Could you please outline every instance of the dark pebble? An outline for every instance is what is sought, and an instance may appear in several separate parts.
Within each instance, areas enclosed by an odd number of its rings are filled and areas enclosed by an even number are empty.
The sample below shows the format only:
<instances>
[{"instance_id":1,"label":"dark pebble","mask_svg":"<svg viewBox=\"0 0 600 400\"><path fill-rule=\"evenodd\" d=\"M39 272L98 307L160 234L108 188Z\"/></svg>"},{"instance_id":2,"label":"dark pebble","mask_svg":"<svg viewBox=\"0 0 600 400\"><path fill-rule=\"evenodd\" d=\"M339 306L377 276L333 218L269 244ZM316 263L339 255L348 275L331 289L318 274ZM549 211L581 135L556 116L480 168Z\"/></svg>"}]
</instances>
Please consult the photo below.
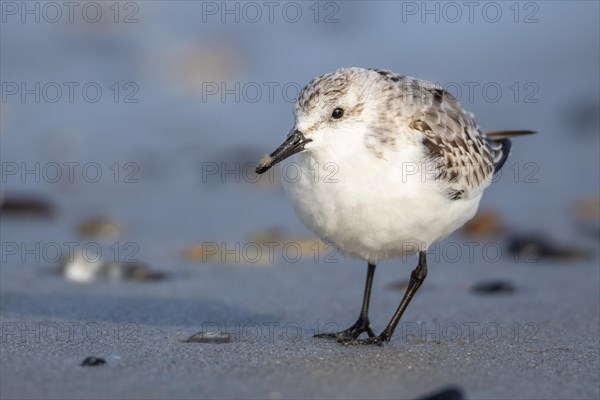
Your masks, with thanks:
<instances>
[{"instance_id":1,"label":"dark pebble","mask_svg":"<svg viewBox=\"0 0 600 400\"><path fill-rule=\"evenodd\" d=\"M86 358L85 358L81 364L81 366L98 366L105 365L106 361L102 358L91 356Z\"/></svg>"},{"instance_id":2,"label":"dark pebble","mask_svg":"<svg viewBox=\"0 0 600 400\"><path fill-rule=\"evenodd\" d=\"M192 343L232 343L233 339L232 335L226 332L199 332L189 337L185 342Z\"/></svg>"},{"instance_id":3,"label":"dark pebble","mask_svg":"<svg viewBox=\"0 0 600 400\"><path fill-rule=\"evenodd\" d=\"M514 293L516 289L510 282L499 280L495 281L490 281L482 282L477 284L472 287L472 291L479 294L509 294Z\"/></svg>"},{"instance_id":4,"label":"dark pebble","mask_svg":"<svg viewBox=\"0 0 600 400\"><path fill-rule=\"evenodd\" d=\"M152 271L147 265L139 263L127 263L123 265L124 271L124 275L125 279L137 281L156 281L165 279L167 277L164 273Z\"/></svg>"},{"instance_id":5,"label":"dark pebble","mask_svg":"<svg viewBox=\"0 0 600 400\"><path fill-rule=\"evenodd\" d=\"M464 400L464 395L461 389L452 386L440 390L440 391L431 394L427 396L418 398L417 400Z\"/></svg>"},{"instance_id":6,"label":"dark pebble","mask_svg":"<svg viewBox=\"0 0 600 400\"><path fill-rule=\"evenodd\" d=\"M533 263L538 262L543 259L566 260L575 260L589 257L590 255L588 251L579 248L563 246L558 246L552 243L542 235L534 234L509 237L507 250L515 256L516 261Z\"/></svg>"},{"instance_id":7,"label":"dark pebble","mask_svg":"<svg viewBox=\"0 0 600 400\"><path fill-rule=\"evenodd\" d=\"M46 200L32 196L7 196L0 202L0 209L3 216L37 217L49 218L53 213L53 208Z\"/></svg>"}]
</instances>

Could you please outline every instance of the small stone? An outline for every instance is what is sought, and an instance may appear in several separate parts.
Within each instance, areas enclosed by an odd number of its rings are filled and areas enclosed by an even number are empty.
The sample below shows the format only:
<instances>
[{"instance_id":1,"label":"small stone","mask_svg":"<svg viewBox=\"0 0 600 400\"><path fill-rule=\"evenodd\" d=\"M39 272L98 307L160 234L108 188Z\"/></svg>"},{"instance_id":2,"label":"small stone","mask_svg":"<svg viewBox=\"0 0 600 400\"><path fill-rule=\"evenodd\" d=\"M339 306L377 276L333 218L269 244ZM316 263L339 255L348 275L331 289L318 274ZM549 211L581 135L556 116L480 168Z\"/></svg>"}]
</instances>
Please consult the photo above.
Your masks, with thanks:
<instances>
[{"instance_id":1,"label":"small stone","mask_svg":"<svg viewBox=\"0 0 600 400\"><path fill-rule=\"evenodd\" d=\"M106 218L102 217L94 217L80 223L77 228L77 232L80 236L89 237L109 236L114 237L118 236L120 232L120 229L118 225L112 221Z\"/></svg>"},{"instance_id":2,"label":"small stone","mask_svg":"<svg viewBox=\"0 0 600 400\"><path fill-rule=\"evenodd\" d=\"M167 278L165 273L152 271L146 264L138 262L116 263L102 259L99 255L89 255L85 256L78 253L70 260L66 258L60 269L60 273L68 280L80 283L89 283L101 280L108 280L117 281L122 280L145 281L155 281Z\"/></svg>"},{"instance_id":3,"label":"small stone","mask_svg":"<svg viewBox=\"0 0 600 400\"><path fill-rule=\"evenodd\" d=\"M581 232L588 234L596 239L600 238L600 196L593 196L586 198L580 199L575 202L572 207L572 211L578 227Z\"/></svg>"},{"instance_id":4,"label":"small stone","mask_svg":"<svg viewBox=\"0 0 600 400\"><path fill-rule=\"evenodd\" d=\"M490 211L486 211L479 213L472 219L463 226L462 231L465 235L472 237L477 237L490 236L499 233L501 229L501 218L496 212Z\"/></svg>"},{"instance_id":5,"label":"small stone","mask_svg":"<svg viewBox=\"0 0 600 400\"><path fill-rule=\"evenodd\" d=\"M500 280L491 281L481 282L477 284L472 287L472 291L479 294L511 294L516 290L513 285L509 282Z\"/></svg>"},{"instance_id":6,"label":"small stone","mask_svg":"<svg viewBox=\"0 0 600 400\"><path fill-rule=\"evenodd\" d=\"M74 282L83 283L90 283L100 279L108 279L118 280L122 278L123 271L118 264L104 261L96 254L85 256L77 252L73 258L71 259L66 258L61 268L61 272L66 279Z\"/></svg>"},{"instance_id":7,"label":"small stone","mask_svg":"<svg viewBox=\"0 0 600 400\"><path fill-rule=\"evenodd\" d=\"M140 281L155 281L164 279L167 277L164 273L152 271L147 265L140 263L123 263L124 274L124 278L129 280Z\"/></svg>"},{"instance_id":8,"label":"small stone","mask_svg":"<svg viewBox=\"0 0 600 400\"><path fill-rule=\"evenodd\" d=\"M233 338L231 334L226 332L212 331L214 332L200 332L193 335L188 338L185 342L192 343L229 343L233 342Z\"/></svg>"},{"instance_id":9,"label":"small stone","mask_svg":"<svg viewBox=\"0 0 600 400\"><path fill-rule=\"evenodd\" d=\"M45 199L27 195L28 196L2 196L0 203L1 216L37 217L46 218L51 217L54 212L53 208Z\"/></svg>"},{"instance_id":10,"label":"small stone","mask_svg":"<svg viewBox=\"0 0 600 400\"><path fill-rule=\"evenodd\" d=\"M583 259L590 257L590 252L573 246L559 246L552 243L542 235L534 234L526 235L513 236L509 238L508 249L515 256L518 261L533 263L546 259L562 260L562 261Z\"/></svg>"},{"instance_id":11,"label":"small stone","mask_svg":"<svg viewBox=\"0 0 600 400\"><path fill-rule=\"evenodd\" d=\"M190 261L199 261L206 262L207 260L206 251L205 247L203 243L199 243L201 244L193 245L184 251L184 257Z\"/></svg>"},{"instance_id":12,"label":"small stone","mask_svg":"<svg viewBox=\"0 0 600 400\"><path fill-rule=\"evenodd\" d=\"M81 364L81 366L91 366L91 367L104 365L106 364L106 360L102 358L91 356L86 358L85 358Z\"/></svg>"},{"instance_id":13,"label":"small stone","mask_svg":"<svg viewBox=\"0 0 600 400\"><path fill-rule=\"evenodd\" d=\"M584 198L580 199L573 203L572 207L572 211L575 216L578 220L585 221L600 222L600 196L591 196L593 197Z\"/></svg>"},{"instance_id":14,"label":"small stone","mask_svg":"<svg viewBox=\"0 0 600 400\"><path fill-rule=\"evenodd\" d=\"M464 395L461 389L457 387L449 386L429 395L422 397L418 398L418 400L464 400Z\"/></svg>"},{"instance_id":15,"label":"small stone","mask_svg":"<svg viewBox=\"0 0 600 400\"><path fill-rule=\"evenodd\" d=\"M265 266L274 266L280 259L273 259L273 252L269 250L290 246L298 250L298 259L313 259L316 255L322 255L324 262L333 262L337 260L338 254L334 247L315 237L291 236L286 235L280 230L275 228L257 232L248 239L253 248L248 252L242 251L234 252L226 250L236 248L234 243L226 244L220 244L213 242L203 242L191 246L184 251L185 258L191 261L198 261L204 263L219 263L227 265ZM280 256L280 252L275 256Z\"/></svg>"}]
</instances>

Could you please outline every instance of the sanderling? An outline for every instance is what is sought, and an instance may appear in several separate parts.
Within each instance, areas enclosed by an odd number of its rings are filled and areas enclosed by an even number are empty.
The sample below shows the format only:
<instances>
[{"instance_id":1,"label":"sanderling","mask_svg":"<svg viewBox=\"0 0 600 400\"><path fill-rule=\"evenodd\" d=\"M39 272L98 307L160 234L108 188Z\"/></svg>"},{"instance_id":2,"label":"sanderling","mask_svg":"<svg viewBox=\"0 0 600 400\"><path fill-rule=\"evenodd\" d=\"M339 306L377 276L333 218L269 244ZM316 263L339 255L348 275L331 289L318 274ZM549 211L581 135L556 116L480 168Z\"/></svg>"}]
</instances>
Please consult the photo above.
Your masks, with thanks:
<instances>
[{"instance_id":1,"label":"sanderling","mask_svg":"<svg viewBox=\"0 0 600 400\"><path fill-rule=\"evenodd\" d=\"M316 336L335 339L344 344L380 344L389 341L404 311L427 275L426 252L431 244L446 237L474 216L483 192L492 177L505 163L511 147L508 137L534 133L530 131L509 131L481 132L474 121L474 116L462 108L456 98L432 83L377 69L343 68L314 79L301 91L295 104L295 125L282 145L271 154L262 158L256 171L259 175L290 156L301 172L298 179L284 179L284 185L296 212L303 223L325 241L334 245L344 254L366 260L368 269L361 313L356 323L344 331ZM418 265L412 272L406 293L388 325L378 337L374 334L368 319L369 300L376 262L417 253L419 257ZM334 179L323 179L334 171ZM358 339L366 331L368 338ZM322 172L319 179L314 170Z\"/></svg>"}]
</instances>

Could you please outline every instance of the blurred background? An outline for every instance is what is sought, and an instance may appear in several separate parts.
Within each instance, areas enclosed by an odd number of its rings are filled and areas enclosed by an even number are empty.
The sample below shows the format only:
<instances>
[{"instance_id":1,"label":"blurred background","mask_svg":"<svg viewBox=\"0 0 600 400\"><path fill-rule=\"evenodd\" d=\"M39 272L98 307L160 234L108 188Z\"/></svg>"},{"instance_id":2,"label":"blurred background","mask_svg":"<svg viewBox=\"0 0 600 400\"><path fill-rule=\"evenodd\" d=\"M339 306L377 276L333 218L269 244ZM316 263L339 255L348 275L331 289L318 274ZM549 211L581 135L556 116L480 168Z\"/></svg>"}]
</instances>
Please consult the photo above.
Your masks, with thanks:
<instances>
[{"instance_id":1,"label":"blurred background","mask_svg":"<svg viewBox=\"0 0 600 400\"><path fill-rule=\"evenodd\" d=\"M476 277L502 275L501 269L532 257L538 262L534 269L529 264L530 285L546 273L539 265L588 265L596 272L598 263L600 170L599 115L599 2L587 1L515 2L412 2L373 1L261 2L126 1L118 2L2 2L0 41L2 203L0 229L2 248L1 284L4 320L22 315L86 319L86 313L54 314L40 305L62 292L80 296L94 286L75 284L100 279L172 282L120 287L103 282L95 295L141 293L169 298L202 292L229 305L236 300L256 312L279 315L271 307L285 292L274 288L288 278L274 272L281 268L305 284L303 294L321 294L326 288L305 277L323 269L332 282L348 273L356 278L351 309L357 311L364 272L364 263L335 254L335 266L348 266L350 272L325 265L326 249L314 258L315 237L297 220L275 173L258 178L253 172L256 161L279 145L293 123L293 102L299 90L314 77L344 66L383 68L437 83L457 97L484 130L535 129L539 134L514 140L512 155L495 183L485 192L476 221L444 243L458 243L459 255L443 253L432 264L440 282L453 274L452 265L470 265ZM304 252L298 257L276 250L274 260L246 245L272 241L293 242ZM478 252L471 258L464 242L497 243L502 257ZM20 303L6 300L27 289L47 296ZM199 311L164 324L201 322L205 316ZM389 270L388 279L408 278L407 265ZM509 278L487 289L501 291L520 285ZM243 301L262 289L265 298L253 306ZM574 279L572 288L598 277L595 272ZM243 286L257 273L265 283ZM588 313L597 312L598 307L591 297ZM134 322L148 322L132 315ZM388 319L382 311L381 325Z\"/></svg>"}]
</instances>

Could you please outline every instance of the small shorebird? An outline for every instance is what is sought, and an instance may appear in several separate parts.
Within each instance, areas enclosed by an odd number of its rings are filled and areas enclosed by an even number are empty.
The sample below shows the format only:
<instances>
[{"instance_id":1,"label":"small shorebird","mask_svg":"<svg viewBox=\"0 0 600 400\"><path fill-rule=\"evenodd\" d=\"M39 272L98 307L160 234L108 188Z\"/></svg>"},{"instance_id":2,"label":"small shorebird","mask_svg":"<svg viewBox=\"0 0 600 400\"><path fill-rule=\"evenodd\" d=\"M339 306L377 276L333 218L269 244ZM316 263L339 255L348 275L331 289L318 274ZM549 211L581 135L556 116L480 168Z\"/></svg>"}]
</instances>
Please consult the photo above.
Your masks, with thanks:
<instances>
[{"instance_id":1,"label":"small shorebird","mask_svg":"<svg viewBox=\"0 0 600 400\"><path fill-rule=\"evenodd\" d=\"M446 237L474 216L483 193L493 174L502 168L512 147L508 137L534 133L530 131L509 131L481 132L475 122L473 115L463 109L455 97L431 83L378 69L342 68L314 79L300 92L295 105L295 125L282 145L271 154L262 158L255 172L262 174L274 165L293 155L287 162L294 162L301 173L293 180L283 178L284 185L297 214L304 224L326 242L332 243L344 254L368 261L368 269L362 308L357 322L345 331L315 335L319 337L335 339L344 344L380 344L389 341L404 311L427 275L426 252L431 244ZM419 258L418 264L412 272L406 293L388 325L377 337L369 324L368 311L372 283L377 261L417 254ZM365 331L369 337L361 340L359 336Z\"/></svg>"}]
</instances>

